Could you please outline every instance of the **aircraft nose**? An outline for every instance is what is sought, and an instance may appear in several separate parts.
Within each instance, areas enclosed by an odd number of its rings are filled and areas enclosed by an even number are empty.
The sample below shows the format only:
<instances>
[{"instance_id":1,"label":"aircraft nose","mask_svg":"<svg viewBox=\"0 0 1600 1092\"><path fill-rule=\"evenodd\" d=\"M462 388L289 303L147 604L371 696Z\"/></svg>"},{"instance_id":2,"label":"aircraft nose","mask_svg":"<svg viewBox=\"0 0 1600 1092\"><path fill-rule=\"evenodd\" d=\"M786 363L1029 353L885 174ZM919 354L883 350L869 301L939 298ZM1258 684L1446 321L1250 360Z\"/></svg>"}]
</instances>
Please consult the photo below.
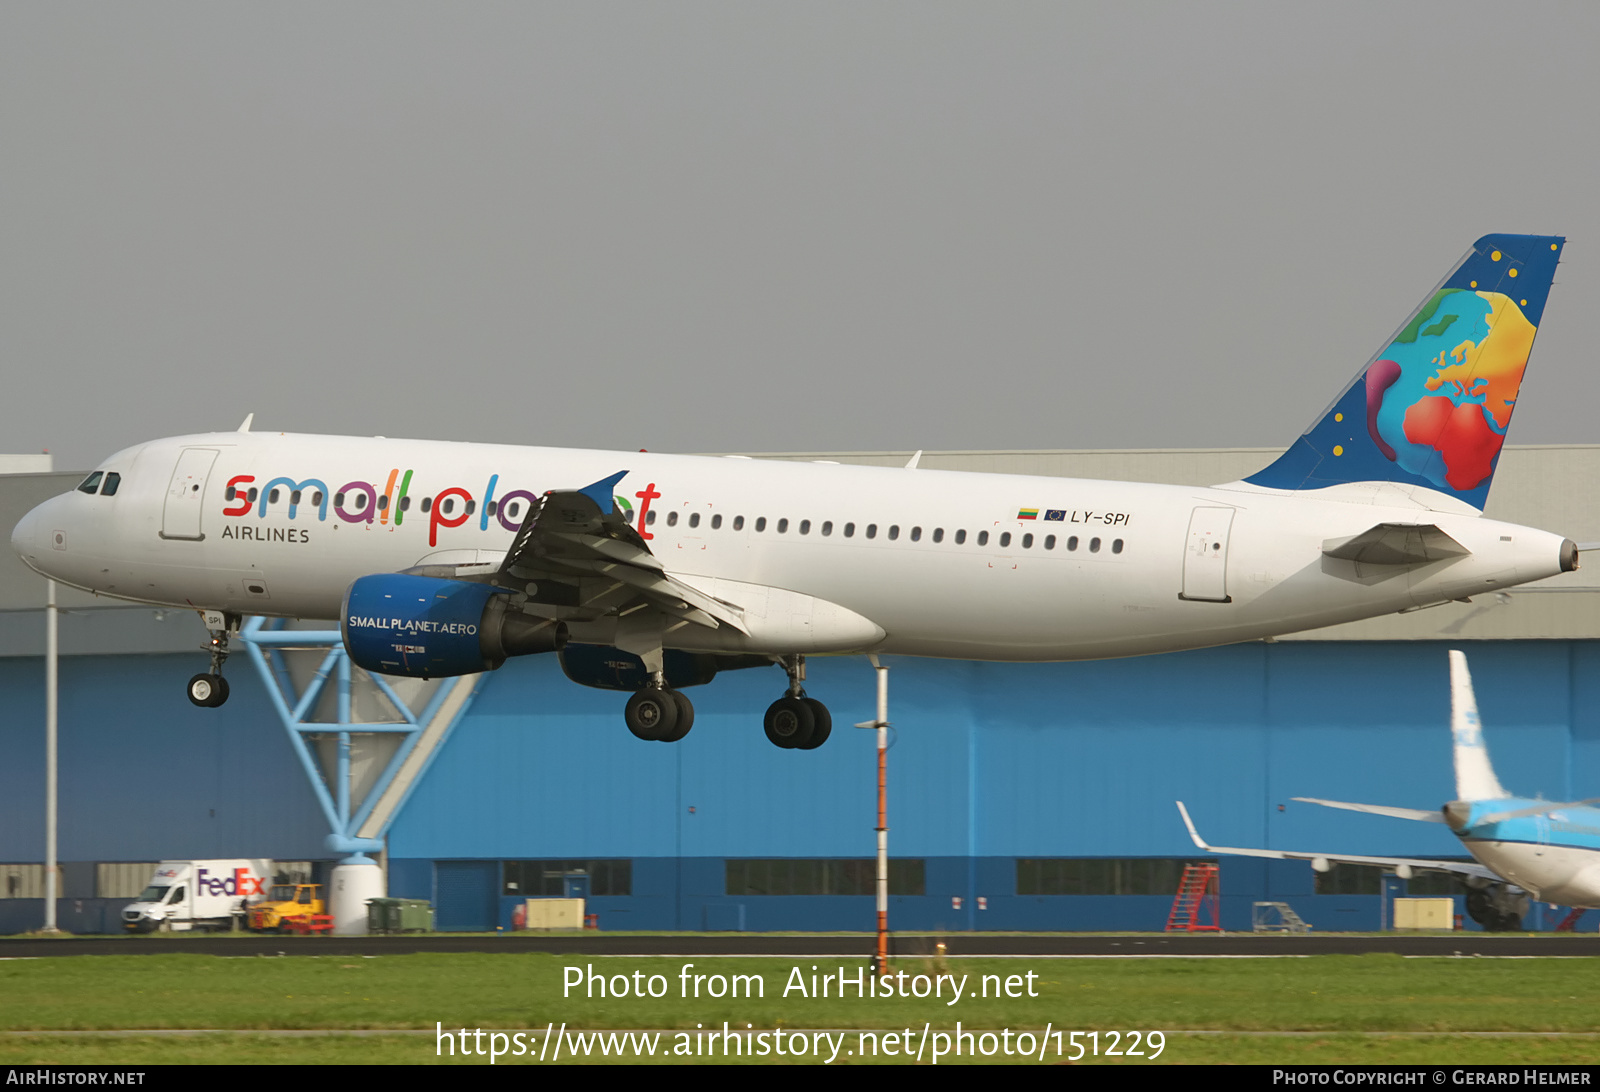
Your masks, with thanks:
<instances>
[{"instance_id":1,"label":"aircraft nose","mask_svg":"<svg viewBox=\"0 0 1600 1092\"><path fill-rule=\"evenodd\" d=\"M11 544L14 551L26 561L31 553L35 552L34 543L40 521L39 512L37 507L28 512L14 527L11 534Z\"/></svg>"},{"instance_id":2,"label":"aircraft nose","mask_svg":"<svg viewBox=\"0 0 1600 1092\"><path fill-rule=\"evenodd\" d=\"M44 563L52 550L65 548L65 542L55 542L56 536L65 534L52 528L50 521L50 510L59 498L54 498L35 507L22 517L12 530L11 537L12 548L29 567L42 575L51 576Z\"/></svg>"}]
</instances>

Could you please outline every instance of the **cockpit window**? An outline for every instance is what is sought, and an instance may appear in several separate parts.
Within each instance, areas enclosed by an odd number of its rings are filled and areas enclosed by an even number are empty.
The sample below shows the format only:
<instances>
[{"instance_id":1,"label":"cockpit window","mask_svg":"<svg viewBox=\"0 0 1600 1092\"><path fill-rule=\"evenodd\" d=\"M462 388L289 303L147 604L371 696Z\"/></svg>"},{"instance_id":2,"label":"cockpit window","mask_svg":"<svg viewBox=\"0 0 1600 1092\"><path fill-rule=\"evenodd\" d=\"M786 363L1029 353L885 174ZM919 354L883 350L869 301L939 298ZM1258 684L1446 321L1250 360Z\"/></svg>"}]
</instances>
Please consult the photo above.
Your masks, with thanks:
<instances>
[{"instance_id":1,"label":"cockpit window","mask_svg":"<svg viewBox=\"0 0 1600 1092\"><path fill-rule=\"evenodd\" d=\"M110 472L106 474L100 496L111 496L115 495L120 484L120 474L115 472Z\"/></svg>"},{"instance_id":2,"label":"cockpit window","mask_svg":"<svg viewBox=\"0 0 1600 1092\"><path fill-rule=\"evenodd\" d=\"M77 487L79 491L92 495L98 491L103 474L100 470L92 473Z\"/></svg>"}]
</instances>

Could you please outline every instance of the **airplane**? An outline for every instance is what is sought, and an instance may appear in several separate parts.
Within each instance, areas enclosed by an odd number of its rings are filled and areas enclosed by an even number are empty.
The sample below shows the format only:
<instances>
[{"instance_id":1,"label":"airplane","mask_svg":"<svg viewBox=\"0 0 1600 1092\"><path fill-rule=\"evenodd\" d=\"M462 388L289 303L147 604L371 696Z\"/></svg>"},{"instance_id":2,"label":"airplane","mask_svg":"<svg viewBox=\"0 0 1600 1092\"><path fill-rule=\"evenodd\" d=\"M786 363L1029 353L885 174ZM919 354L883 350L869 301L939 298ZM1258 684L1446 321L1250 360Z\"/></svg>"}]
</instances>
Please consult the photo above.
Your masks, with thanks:
<instances>
[{"instance_id":1,"label":"airplane","mask_svg":"<svg viewBox=\"0 0 1600 1092\"><path fill-rule=\"evenodd\" d=\"M1310 861L1314 870L1326 873L1334 862L1370 865L1390 869L1406 880L1419 871L1449 873L1465 884L1469 916L1490 931L1520 931L1530 897L1580 910L1600 907L1600 808L1600 797L1570 802L1553 802L1513 796L1502 787L1489 761L1465 654L1451 649L1452 733L1457 798L1434 810L1363 804L1299 797L1293 799L1326 807L1448 825L1477 863L1424 859L1281 851L1212 846L1203 841L1183 802L1176 802L1194 845L1209 853Z\"/></svg>"},{"instance_id":2,"label":"airplane","mask_svg":"<svg viewBox=\"0 0 1600 1092\"><path fill-rule=\"evenodd\" d=\"M211 635L211 669L189 680L190 701L214 708L229 694L221 668L244 615L339 619L351 660L370 672L426 678L490 671L512 656L555 652L573 682L630 693L623 719L639 739L676 742L693 726L693 706L680 690L709 682L718 671L780 663L789 685L764 716L766 736L781 748L814 749L830 735L832 715L804 689L807 656L866 652L999 661L1056 661L1134 656L1257 639L1467 598L1576 569L1578 545L1557 534L1485 519L1481 512L1565 239L1493 234L1478 241L1295 443L1262 472L1216 488L939 471L747 459L256 432L249 416L238 430L154 440L111 455L73 491L35 507L13 529L12 547L39 574L102 595L201 611Z\"/></svg>"}]
</instances>

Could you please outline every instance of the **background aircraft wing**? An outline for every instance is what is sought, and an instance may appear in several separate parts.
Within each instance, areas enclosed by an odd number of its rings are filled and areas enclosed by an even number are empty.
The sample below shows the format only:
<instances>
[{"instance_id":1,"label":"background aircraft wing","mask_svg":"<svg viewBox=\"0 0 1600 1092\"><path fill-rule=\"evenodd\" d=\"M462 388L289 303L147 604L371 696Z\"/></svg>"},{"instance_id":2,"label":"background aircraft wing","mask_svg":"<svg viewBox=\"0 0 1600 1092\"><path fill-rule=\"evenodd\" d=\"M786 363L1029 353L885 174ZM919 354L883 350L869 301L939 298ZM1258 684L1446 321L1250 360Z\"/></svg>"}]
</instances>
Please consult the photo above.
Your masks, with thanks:
<instances>
[{"instance_id":1,"label":"background aircraft wing","mask_svg":"<svg viewBox=\"0 0 1600 1092\"><path fill-rule=\"evenodd\" d=\"M1294 797L1295 801L1306 802L1328 807L1418 821L1445 823L1446 819L1441 812L1390 806L1362 804L1310 798Z\"/></svg>"},{"instance_id":2,"label":"background aircraft wing","mask_svg":"<svg viewBox=\"0 0 1600 1092\"><path fill-rule=\"evenodd\" d=\"M1473 862L1464 862L1328 853L1281 851L1247 848L1212 846L1202 840L1183 803L1179 801L1177 806L1194 844L1205 852L1287 860L1308 860L1319 871L1326 871L1329 864L1344 863L1378 866L1406 873L1420 871L1442 872L1469 878L1502 881L1500 877L1484 866Z\"/></svg>"}]
</instances>

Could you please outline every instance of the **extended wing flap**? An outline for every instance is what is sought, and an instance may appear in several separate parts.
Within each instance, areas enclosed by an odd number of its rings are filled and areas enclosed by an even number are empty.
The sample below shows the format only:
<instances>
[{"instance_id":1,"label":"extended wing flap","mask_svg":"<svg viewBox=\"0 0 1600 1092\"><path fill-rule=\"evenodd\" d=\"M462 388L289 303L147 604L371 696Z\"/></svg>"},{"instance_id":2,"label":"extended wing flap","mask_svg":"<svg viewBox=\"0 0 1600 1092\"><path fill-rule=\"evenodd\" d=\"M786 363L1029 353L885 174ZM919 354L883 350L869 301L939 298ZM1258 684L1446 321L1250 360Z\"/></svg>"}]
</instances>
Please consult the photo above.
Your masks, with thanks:
<instances>
[{"instance_id":1,"label":"extended wing flap","mask_svg":"<svg viewBox=\"0 0 1600 1092\"><path fill-rule=\"evenodd\" d=\"M656 572L665 571L660 561L644 547L619 539L581 533L551 532L551 539L561 540L575 548L575 552L592 552L619 563Z\"/></svg>"},{"instance_id":2,"label":"extended wing flap","mask_svg":"<svg viewBox=\"0 0 1600 1092\"><path fill-rule=\"evenodd\" d=\"M692 607L717 623L728 625L741 632L747 632L737 607L713 598L666 574L658 569L650 570L615 562L568 560L575 567L590 568L595 572L630 586L645 594L658 604L675 610L681 605Z\"/></svg>"},{"instance_id":3,"label":"extended wing flap","mask_svg":"<svg viewBox=\"0 0 1600 1092\"><path fill-rule=\"evenodd\" d=\"M1412 566L1470 555L1471 551L1434 524L1380 523L1356 535L1341 539L1329 539L1324 542L1322 552L1329 557L1370 565Z\"/></svg>"}]
</instances>

